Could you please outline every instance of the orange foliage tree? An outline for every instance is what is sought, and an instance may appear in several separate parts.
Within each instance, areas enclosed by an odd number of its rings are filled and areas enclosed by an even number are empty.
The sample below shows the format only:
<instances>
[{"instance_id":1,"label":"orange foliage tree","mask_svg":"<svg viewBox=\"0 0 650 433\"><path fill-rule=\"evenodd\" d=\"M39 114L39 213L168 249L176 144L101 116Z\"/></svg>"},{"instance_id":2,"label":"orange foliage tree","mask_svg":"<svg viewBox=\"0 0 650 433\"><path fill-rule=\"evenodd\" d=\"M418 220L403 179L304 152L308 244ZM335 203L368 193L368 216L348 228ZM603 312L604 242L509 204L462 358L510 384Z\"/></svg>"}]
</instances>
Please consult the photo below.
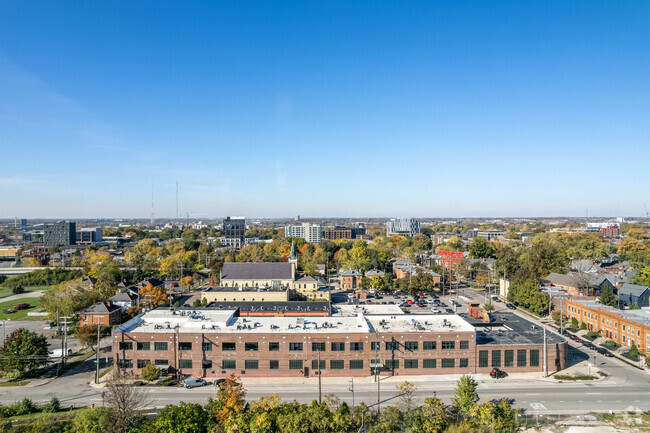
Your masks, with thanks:
<instances>
[{"instance_id":1,"label":"orange foliage tree","mask_svg":"<svg viewBox=\"0 0 650 433\"><path fill-rule=\"evenodd\" d=\"M140 302L147 302L147 304L150 300L153 306L161 306L169 303L169 298L165 291L160 287L155 287L151 284L150 284L140 290ZM148 298L149 295L152 298Z\"/></svg>"}]
</instances>

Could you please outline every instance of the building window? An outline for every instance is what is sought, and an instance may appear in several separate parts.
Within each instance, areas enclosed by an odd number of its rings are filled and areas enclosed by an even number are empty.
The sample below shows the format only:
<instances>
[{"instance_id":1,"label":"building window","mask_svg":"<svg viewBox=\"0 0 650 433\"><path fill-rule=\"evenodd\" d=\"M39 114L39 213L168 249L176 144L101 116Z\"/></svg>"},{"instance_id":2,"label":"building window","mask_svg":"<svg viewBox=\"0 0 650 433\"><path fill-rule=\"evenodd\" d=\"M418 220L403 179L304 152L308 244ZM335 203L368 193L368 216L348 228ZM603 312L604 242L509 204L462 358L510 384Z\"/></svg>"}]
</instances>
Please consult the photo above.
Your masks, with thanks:
<instances>
[{"instance_id":1,"label":"building window","mask_svg":"<svg viewBox=\"0 0 650 433\"><path fill-rule=\"evenodd\" d=\"M459 367L468 367L468 358L461 358L459 361Z\"/></svg>"},{"instance_id":2,"label":"building window","mask_svg":"<svg viewBox=\"0 0 650 433\"><path fill-rule=\"evenodd\" d=\"M166 342L154 342L154 350L157 351L167 351L168 349L168 343Z\"/></svg>"},{"instance_id":3,"label":"building window","mask_svg":"<svg viewBox=\"0 0 650 433\"><path fill-rule=\"evenodd\" d=\"M331 360L330 363L330 369L333 370L344 369L344 361L342 360Z\"/></svg>"},{"instance_id":4,"label":"building window","mask_svg":"<svg viewBox=\"0 0 650 433\"><path fill-rule=\"evenodd\" d=\"M468 350L469 348L469 341L460 341L460 350Z\"/></svg>"},{"instance_id":5,"label":"building window","mask_svg":"<svg viewBox=\"0 0 650 433\"><path fill-rule=\"evenodd\" d=\"M334 342L332 343L331 344L331 351L344 351L345 349L345 343L339 342Z\"/></svg>"},{"instance_id":6,"label":"building window","mask_svg":"<svg viewBox=\"0 0 650 433\"><path fill-rule=\"evenodd\" d=\"M205 369L212 369L212 360L202 360L202 368Z\"/></svg>"},{"instance_id":7,"label":"building window","mask_svg":"<svg viewBox=\"0 0 650 433\"><path fill-rule=\"evenodd\" d=\"M453 341L443 341L441 345L442 350L454 350L455 348L455 342Z\"/></svg>"},{"instance_id":8,"label":"building window","mask_svg":"<svg viewBox=\"0 0 650 433\"><path fill-rule=\"evenodd\" d=\"M178 349L181 351L191 351L192 349L192 343L190 342L179 342L178 345Z\"/></svg>"},{"instance_id":9,"label":"building window","mask_svg":"<svg viewBox=\"0 0 650 433\"><path fill-rule=\"evenodd\" d=\"M455 366L455 359L451 358L452 359L442 359L441 362L441 367L444 368L454 368Z\"/></svg>"},{"instance_id":10,"label":"building window","mask_svg":"<svg viewBox=\"0 0 650 433\"><path fill-rule=\"evenodd\" d=\"M312 360L312 370L318 370L319 366L319 364L318 360ZM326 362L325 360L321 360L320 363L320 369L323 370L326 368Z\"/></svg>"},{"instance_id":11,"label":"building window","mask_svg":"<svg viewBox=\"0 0 650 433\"><path fill-rule=\"evenodd\" d=\"M434 341L427 341L423 342L423 350L436 350L436 342Z\"/></svg>"},{"instance_id":12,"label":"building window","mask_svg":"<svg viewBox=\"0 0 650 433\"><path fill-rule=\"evenodd\" d=\"M131 342L120 342L119 345L119 350L123 351L124 350L132 350L133 348L133 343Z\"/></svg>"},{"instance_id":13,"label":"building window","mask_svg":"<svg viewBox=\"0 0 650 433\"><path fill-rule=\"evenodd\" d=\"M412 368L410 369L418 368L418 359L405 359L404 362L404 367L405 369Z\"/></svg>"},{"instance_id":14,"label":"building window","mask_svg":"<svg viewBox=\"0 0 650 433\"><path fill-rule=\"evenodd\" d=\"M438 360L434 359L423 359L423 368L436 368L437 365L436 361Z\"/></svg>"},{"instance_id":15,"label":"building window","mask_svg":"<svg viewBox=\"0 0 650 433\"><path fill-rule=\"evenodd\" d=\"M236 369L236 360L222 360L222 369Z\"/></svg>"},{"instance_id":16,"label":"building window","mask_svg":"<svg viewBox=\"0 0 650 433\"><path fill-rule=\"evenodd\" d=\"M513 366L514 356L514 351L512 350L505 350L505 354L504 365L506 367L511 367Z\"/></svg>"},{"instance_id":17,"label":"building window","mask_svg":"<svg viewBox=\"0 0 650 433\"><path fill-rule=\"evenodd\" d=\"M372 351L376 351L380 350L380 343L378 342L371 342L371 349Z\"/></svg>"},{"instance_id":18,"label":"building window","mask_svg":"<svg viewBox=\"0 0 650 433\"><path fill-rule=\"evenodd\" d=\"M202 345L202 349L204 352L207 351L212 351L212 343L210 342L203 342Z\"/></svg>"},{"instance_id":19,"label":"building window","mask_svg":"<svg viewBox=\"0 0 650 433\"><path fill-rule=\"evenodd\" d=\"M253 369L257 370L259 368L259 364L258 360L245 360L245 369Z\"/></svg>"},{"instance_id":20,"label":"building window","mask_svg":"<svg viewBox=\"0 0 650 433\"><path fill-rule=\"evenodd\" d=\"M394 360L390 359L392 360L386 360L386 367L389 369L399 369L399 360Z\"/></svg>"},{"instance_id":21,"label":"building window","mask_svg":"<svg viewBox=\"0 0 650 433\"><path fill-rule=\"evenodd\" d=\"M303 368L303 361L301 360L290 360L289 363L289 369L296 370L302 370Z\"/></svg>"},{"instance_id":22,"label":"building window","mask_svg":"<svg viewBox=\"0 0 650 433\"><path fill-rule=\"evenodd\" d=\"M418 350L418 342L408 342L408 341L404 343L404 345L406 350L410 350L413 351Z\"/></svg>"},{"instance_id":23,"label":"building window","mask_svg":"<svg viewBox=\"0 0 650 433\"><path fill-rule=\"evenodd\" d=\"M399 350L399 342L395 341L385 342L385 347L387 351L398 350Z\"/></svg>"},{"instance_id":24,"label":"building window","mask_svg":"<svg viewBox=\"0 0 650 433\"><path fill-rule=\"evenodd\" d=\"M324 352L326 349L326 343L322 342L312 342L312 350L313 352L317 352L319 351Z\"/></svg>"},{"instance_id":25,"label":"building window","mask_svg":"<svg viewBox=\"0 0 650 433\"><path fill-rule=\"evenodd\" d=\"M525 367L526 365L526 350L517 350L517 366L520 367Z\"/></svg>"},{"instance_id":26,"label":"building window","mask_svg":"<svg viewBox=\"0 0 650 433\"><path fill-rule=\"evenodd\" d=\"M350 360L349 364L349 368L352 369L363 369L364 360Z\"/></svg>"},{"instance_id":27,"label":"building window","mask_svg":"<svg viewBox=\"0 0 650 433\"><path fill-rule=\"evenodd\" d=\"M191 369L192 367L192 360L188 359L184 359L180 360L180 368L183 369Z\"/></svg>"},{"instance_id":28,"label":"building window","mask_svg":"<svg viewBox=\"0 0 650 433\"><path fill-rule=\"evenodd\" d=\"M492 353L492 367L501 367L501 351L499 350L493 350Z\"/></svg>"},{"instance_id":29,"label":"building window","mask_svg":"<svg viewBox=\"0 0 650 433\"><path fill-rule=\"evenodd\" d=\"M159 366L163 366L167 367L169 364L168 365L168 360L164 360L158 359L154 361L154 363L155 365L161 367Z\"/></svg>"},{"instance_id":30,"label":"building window","mask_svg":"<svg viewBox=\"0 0 650 433\"><path fill-rule=\"evenodd\" d=\"M280 343L278 342L270 342L269 345L268 350L271 351L279 351Z\"/></svg>"},{"instance_id":31,"label":"building window","mask_svg":"<svg viewBox=\"0 0 650 433\"><path fill-rule=\"evenodd\" d=\"M150 362L151 361L147 360L138 359L137 362L137 368L142 368L146 366L148 364L150 364Z\"/></svg>"},{"instance_id":32,"label":"building window","mask_svg":"<svg viewBox=\"0 0 650 433\"><path fill-rule=\"evenodd\" d=\"M258 351L258 343L256 342L252 342L248 343L249 342L245 343L245 351Z\"/></svg>"},{"instance_id":33,"label":"building window","mask_svg":"<svg viewBox=\"0 0 650 433\"><path fill-rule=\"evenodd\" d=\"M479 353L479 367L488 367L488 351L486 350L480 350Z\"/></svg>"},{"instance_id":34,"label":"building window","mask_svg":"<svg viewBox=\"0 0 650 433\"><path fill-rule=\"evenodd\" d=\"M122 368L133 368L133 361L129 359L123 359L120 361L121 363Z\"/></svg>"},{"instance_id":35,"label":"building window","mask_svg":"<svg viewBox=\"0 0 650 433\"><path fill-rule=\"evenodd\" d=\"M137 350L140 351L146 351L150 350L150 343L148 342L138 342L136 345Z\"/></svg>"},{"instance_id":36,"label":"building window","mask_svg":"<svg viewBox=\"0 0 650 433\"><path fill-rule=\"evenodd\" d=\"M303 349L303 343L294 342L290 342L289 345L289 350L292 351L302 351Z\"/></svg>"},{"instance_id":37,"label":"building window","mask_svg":"<svg viewBox=\"0 0 650 433\"><path fill-rule=\"evenodd\" d=\"M363 351L363 342L351 342L350 345L350 351Z\"/></svg>"},{"instance_id":38,"label":"building window","mask_svg":"<svg viewBox=\"0 0 650 433\"><path fill-rule=\"evenodd\" d=\"M533 350L530 350L530 366L533 367L538 367L539 365L539 350L535 349L531 349Z\"/></svg>"},{"instance_id":39,"label":"building window","mask_svg":"<svg viewBox=\"0 0 650 433\"><path fill-rule=\"evenodd\" d=\"M279 361L277 360L270 360L269 365L269 369L273 370L275 369L279 369Z\"/></svg>"},{"instance_id":40,"label":"building window","mask_svg":"<svg viewBox=\"0 0 650 433\"><path fill-rule=\"evenodd\" d=\"M235 351L236 349L236 343L234 342L225 342L223 343L222 344L222 351Z\"/></svg>"}]
</instances>

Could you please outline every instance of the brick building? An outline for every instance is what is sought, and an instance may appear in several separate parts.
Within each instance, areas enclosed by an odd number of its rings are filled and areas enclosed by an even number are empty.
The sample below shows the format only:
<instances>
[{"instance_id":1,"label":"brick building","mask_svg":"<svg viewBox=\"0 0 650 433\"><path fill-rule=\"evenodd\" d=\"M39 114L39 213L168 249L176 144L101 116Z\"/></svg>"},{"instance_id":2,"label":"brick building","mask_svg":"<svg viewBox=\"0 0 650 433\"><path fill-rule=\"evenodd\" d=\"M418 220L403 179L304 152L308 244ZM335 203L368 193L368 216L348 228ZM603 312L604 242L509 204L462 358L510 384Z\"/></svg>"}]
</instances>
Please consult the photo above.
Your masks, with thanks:
<instances>
[{"instance_id":1,"label":"brick building","mask_svg":"<svg viewBox=\"0 0 650 433\"><path fill-rule=\"evenodd\" d=\"M205 309L157 309L142 314L114 330L113 349L116 364L125 373L139 376L142 368L150 363L179 376L215 377L234 373L241 376L258 377L311 377L318 369L318 355L322 377L360 377L373 375L376 367L381 375L488 374L493 367L499 367L508 372L543 372L543 360L547 358L549 373L567 367L567 341L557 334L549 333L546 358L543 353L542 331L525 320L511 314L507 324L493 323L490 329L477 330L471 323L456 315L359 315L347 317L237 317L232 310Z\"/></svg>"},{"instance_id":2,"label":"brick building","mask_svg":"<svg viewBox=\"0 0 650 433\"><path fill-rule=\"evenodd\" d=\"M104 301L92 305L79 313L79 322L81 326L88 325L95 325L99 322L101 325L110 326L120 324L122 308L118 305L111 303L113 302Z\"/></svg>"},{"instance_id":3,"label":"brick building","mask_svg":"<svg viewBox=\"0 0 650 433\"><path fill-rule=\"evenodd\" d=\"M363 277L362 273L355 269L350 269L339 272L340 282L340 290L355 290L361 287L361 281Z\"/></svg>"},{"instance_id":4,"label":"brick building","mask_svg":"<svg viewBox=\"0 0 650 433\"><path fill-rule=\"evenodd\" d=\"M566 300L564 305L565 313L570 320L575 319L580 323L585 323L587 328L624 346L636 345L640 353L650 354L650 312L645 310L621 310L601 304L595 301Z\"/></svg>"}]
</instances>

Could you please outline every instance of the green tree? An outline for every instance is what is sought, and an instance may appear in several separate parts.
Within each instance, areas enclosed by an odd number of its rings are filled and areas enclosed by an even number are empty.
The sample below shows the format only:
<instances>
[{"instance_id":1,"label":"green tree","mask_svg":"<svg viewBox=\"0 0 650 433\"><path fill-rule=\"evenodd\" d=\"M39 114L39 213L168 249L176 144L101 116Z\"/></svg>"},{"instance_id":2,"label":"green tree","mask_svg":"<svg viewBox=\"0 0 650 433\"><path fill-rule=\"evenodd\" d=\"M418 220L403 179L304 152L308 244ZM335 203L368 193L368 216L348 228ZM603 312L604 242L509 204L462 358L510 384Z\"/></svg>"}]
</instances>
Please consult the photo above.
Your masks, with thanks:
<instances>
[{"instance_id":1,"label":"green tree","mask_svg":"<svg viewBox=\"0 0 650 433\"><path fill-rule=\"evenodd\" d=\"M452 398L452 406L459 414L466 418L470 416L473 409L479 400L479 397L477 391L478 384L472 377L465 375L458 380L454 395Z\"/></svg>"},{"instance_id":2,"label":"green tree","mask_svg":"<svg viewBox=\"0 0 650 433\"><path fill-rule=\"evenodd\" d=\"M209 415L200 404L180 402L180 405L168 405L160 411L152 423L155 431L162 433L203 433L207 432L207 428Z\"/></svg>"},{"instance_id":3,"label":"green tree","mask_svg":"<svg viewBox=\"0 0 650 433\"><path fill-rule=\"evenodd\" d=\"M157 380L160 376L160 369L153 364L148 364L142 369L141 374L142 378L147 381L152 382Z\"/></svg>"},{"instance_id":4,"label":"green tree","mask_svg":"<svg viewBox=\"0 0 650 433\"><path fill-rule=\"evenodd\" d=\"M8 336L0 350L0 369L7 375L14 375L18 377L23 377L32 372L35 368L48 362L48 354L46 338L44 336L28 330L24 328L19 328L14 331Z\"/></svg>"},{"instance_id":5,"label":"green tree","mask_svg":"<svg viewBox=\"0 0 650 433\"><path fill-rule=\"evenodd\" d=\"M381 276L377 275L373 275L370 279L370 287L376 290L383 290L384 286L384 281Z\"/></svg>"},{"instance_id":6,"label":"green tree","mask_svg":"<svg viewBox=\"0 0 650 433\"><path fill-rule=\"evenodd\" d=\"M431 239L424 234L418 233L413 237L412 242L412 246L415 250L419 252L431 249Z\"/></svg>"},{"instance_id":7,"label":"green tree","mask_svg":"<svg viewBox=\"0 0 650 433\"><path fill-rule=\"evenodd\" d=\"M110 427L112 426L111 419L111 409L106 407L95 407L97 408L83 410L75 416L72 422L72 433L102 433L111 431Z\"/></svg>"},{"instance_id":8,"label":"green tree","mask_svg":"<svg viewBox=\"0 0 650 433\"><path fill-rule=\"evenodd\" d=\"M645 286L650 287L650 267L646 267L640 270L635 278L635 283L640 285L644 285Z\"/></svg>"},{"instance_id":9,"label":"green tree","mask_svg":"<svg viewBox=\"0 0 650 433\"><path fill-rule=\"evenodd\" d=\"M599 301L603 304L609 306L618 308L618 301L615 296L610 289L609 285L605 285L605 287L601 290L601 294L599 298Z\"/></svg>"},{"instance_id":10,"label":"green tree","mask_svg":"<svg viewBox=\"0 0 650 433\"><path fill-rule=\"evenodd\" d=\"M495 249L492 243L486 239L482 237L475 237L472 241L469 247L470 258L489 258L494 257L495 253Z\"/></svg>"}]
</instances>

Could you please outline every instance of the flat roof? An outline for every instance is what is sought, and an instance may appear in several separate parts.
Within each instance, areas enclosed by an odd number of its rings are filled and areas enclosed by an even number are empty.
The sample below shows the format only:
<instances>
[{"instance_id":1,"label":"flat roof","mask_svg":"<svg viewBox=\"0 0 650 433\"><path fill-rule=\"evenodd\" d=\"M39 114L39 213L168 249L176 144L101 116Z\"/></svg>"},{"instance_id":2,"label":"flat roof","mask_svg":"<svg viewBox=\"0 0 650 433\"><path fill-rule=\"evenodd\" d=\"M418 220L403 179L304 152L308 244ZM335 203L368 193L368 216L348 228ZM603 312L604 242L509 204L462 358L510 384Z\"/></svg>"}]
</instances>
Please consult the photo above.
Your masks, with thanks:
<instances>
[{"instance_id":1,"label":"flat roof","mask_svg":"<svg viewBox=\"0 0 650 433\"><path fill-rule=\"evenodd\" d=\"M195 333L199 332L210 333L293 333L369 333L370 329L363 316L333 318L329 317L238 317L234 315L237 310L217 310L208 308L164 309L159 308L139 315L135 318L116 329L116 332L122 332L165 333L174 332L178 326L178 333Z\"/></svg>"},{"instance_id":2,"label":"flat roof","mask_svg":"<svg viewBox=\"0 0 650 433\"><path fill-rule=\"evenodd\" d=\"M210 292L214 293L223 292L286 292L288 287L279 287L275 288L271 287L233 287L215 286L204 289L203 292Z\"/></svg>"},{"instance_id":3,"label":"flat roof","mask_svg":"<svg viewBox=\"0 0 650 433\"><path fill-rule=\"evenodd\" d=\"M526 345L531 344L538 345L544 343L544 330L541 326L513 313L501 312L492 315L495 321L493 326L486 325L482 330L477 330L477 345ZM566 338L553 331L546 329L547 344L556 344L566 342Z\"/></svg>"},{"instance_id":4,"label":"flat roof","mask_svg":"<svg viewBox=\"0 0 650 433\"><path fill-rule=\"evenodd\" d=\"M474 332L475 328L465 320L456 315L441 315L427 314L409 315L403 314L401 315L380 315L364 316L370 326L372 332L395 332L399 333L414 332Z\"/></svg>"},{"instance_id":5,"label":"flat roof","mask_svg":"<svg viewBox=\"0 0 650 433\"><path fill-rule=\"evenodd\" d=\"M403 311L399 306L390 304L346 304L332 305L332 316L349 316L361 314L366 315L401 315L405 313Z\"/></svg>"},{"instance_id":6,"label":"flat roof","mask_svg":"<svg viewBox=\"0 0 650 433\"><path fill-rule=\"evenodd\" d=\"M584 307L599 309L611 313L619 315L621 318L635 322L646 326L650 326L650 311L644 309L634 310L622 310L602 304L594 300L572 300L570 301L586 306Z\"/></svg>"},{"instance_id":7,"label":"flat roof","mask_svg":"<svg viewBox=\"0 0 650 433\"><path fill-rule=\"evenodd\" d=\"M330 302L326 301L258 301L252 302L244 301L238 302L236 301L230 302L212 301L206 308L218 310L234 310L239 309L246 312L274 312L281 313L286 311L297 312L330 312Z\"/></svg>"}]
</instances>

